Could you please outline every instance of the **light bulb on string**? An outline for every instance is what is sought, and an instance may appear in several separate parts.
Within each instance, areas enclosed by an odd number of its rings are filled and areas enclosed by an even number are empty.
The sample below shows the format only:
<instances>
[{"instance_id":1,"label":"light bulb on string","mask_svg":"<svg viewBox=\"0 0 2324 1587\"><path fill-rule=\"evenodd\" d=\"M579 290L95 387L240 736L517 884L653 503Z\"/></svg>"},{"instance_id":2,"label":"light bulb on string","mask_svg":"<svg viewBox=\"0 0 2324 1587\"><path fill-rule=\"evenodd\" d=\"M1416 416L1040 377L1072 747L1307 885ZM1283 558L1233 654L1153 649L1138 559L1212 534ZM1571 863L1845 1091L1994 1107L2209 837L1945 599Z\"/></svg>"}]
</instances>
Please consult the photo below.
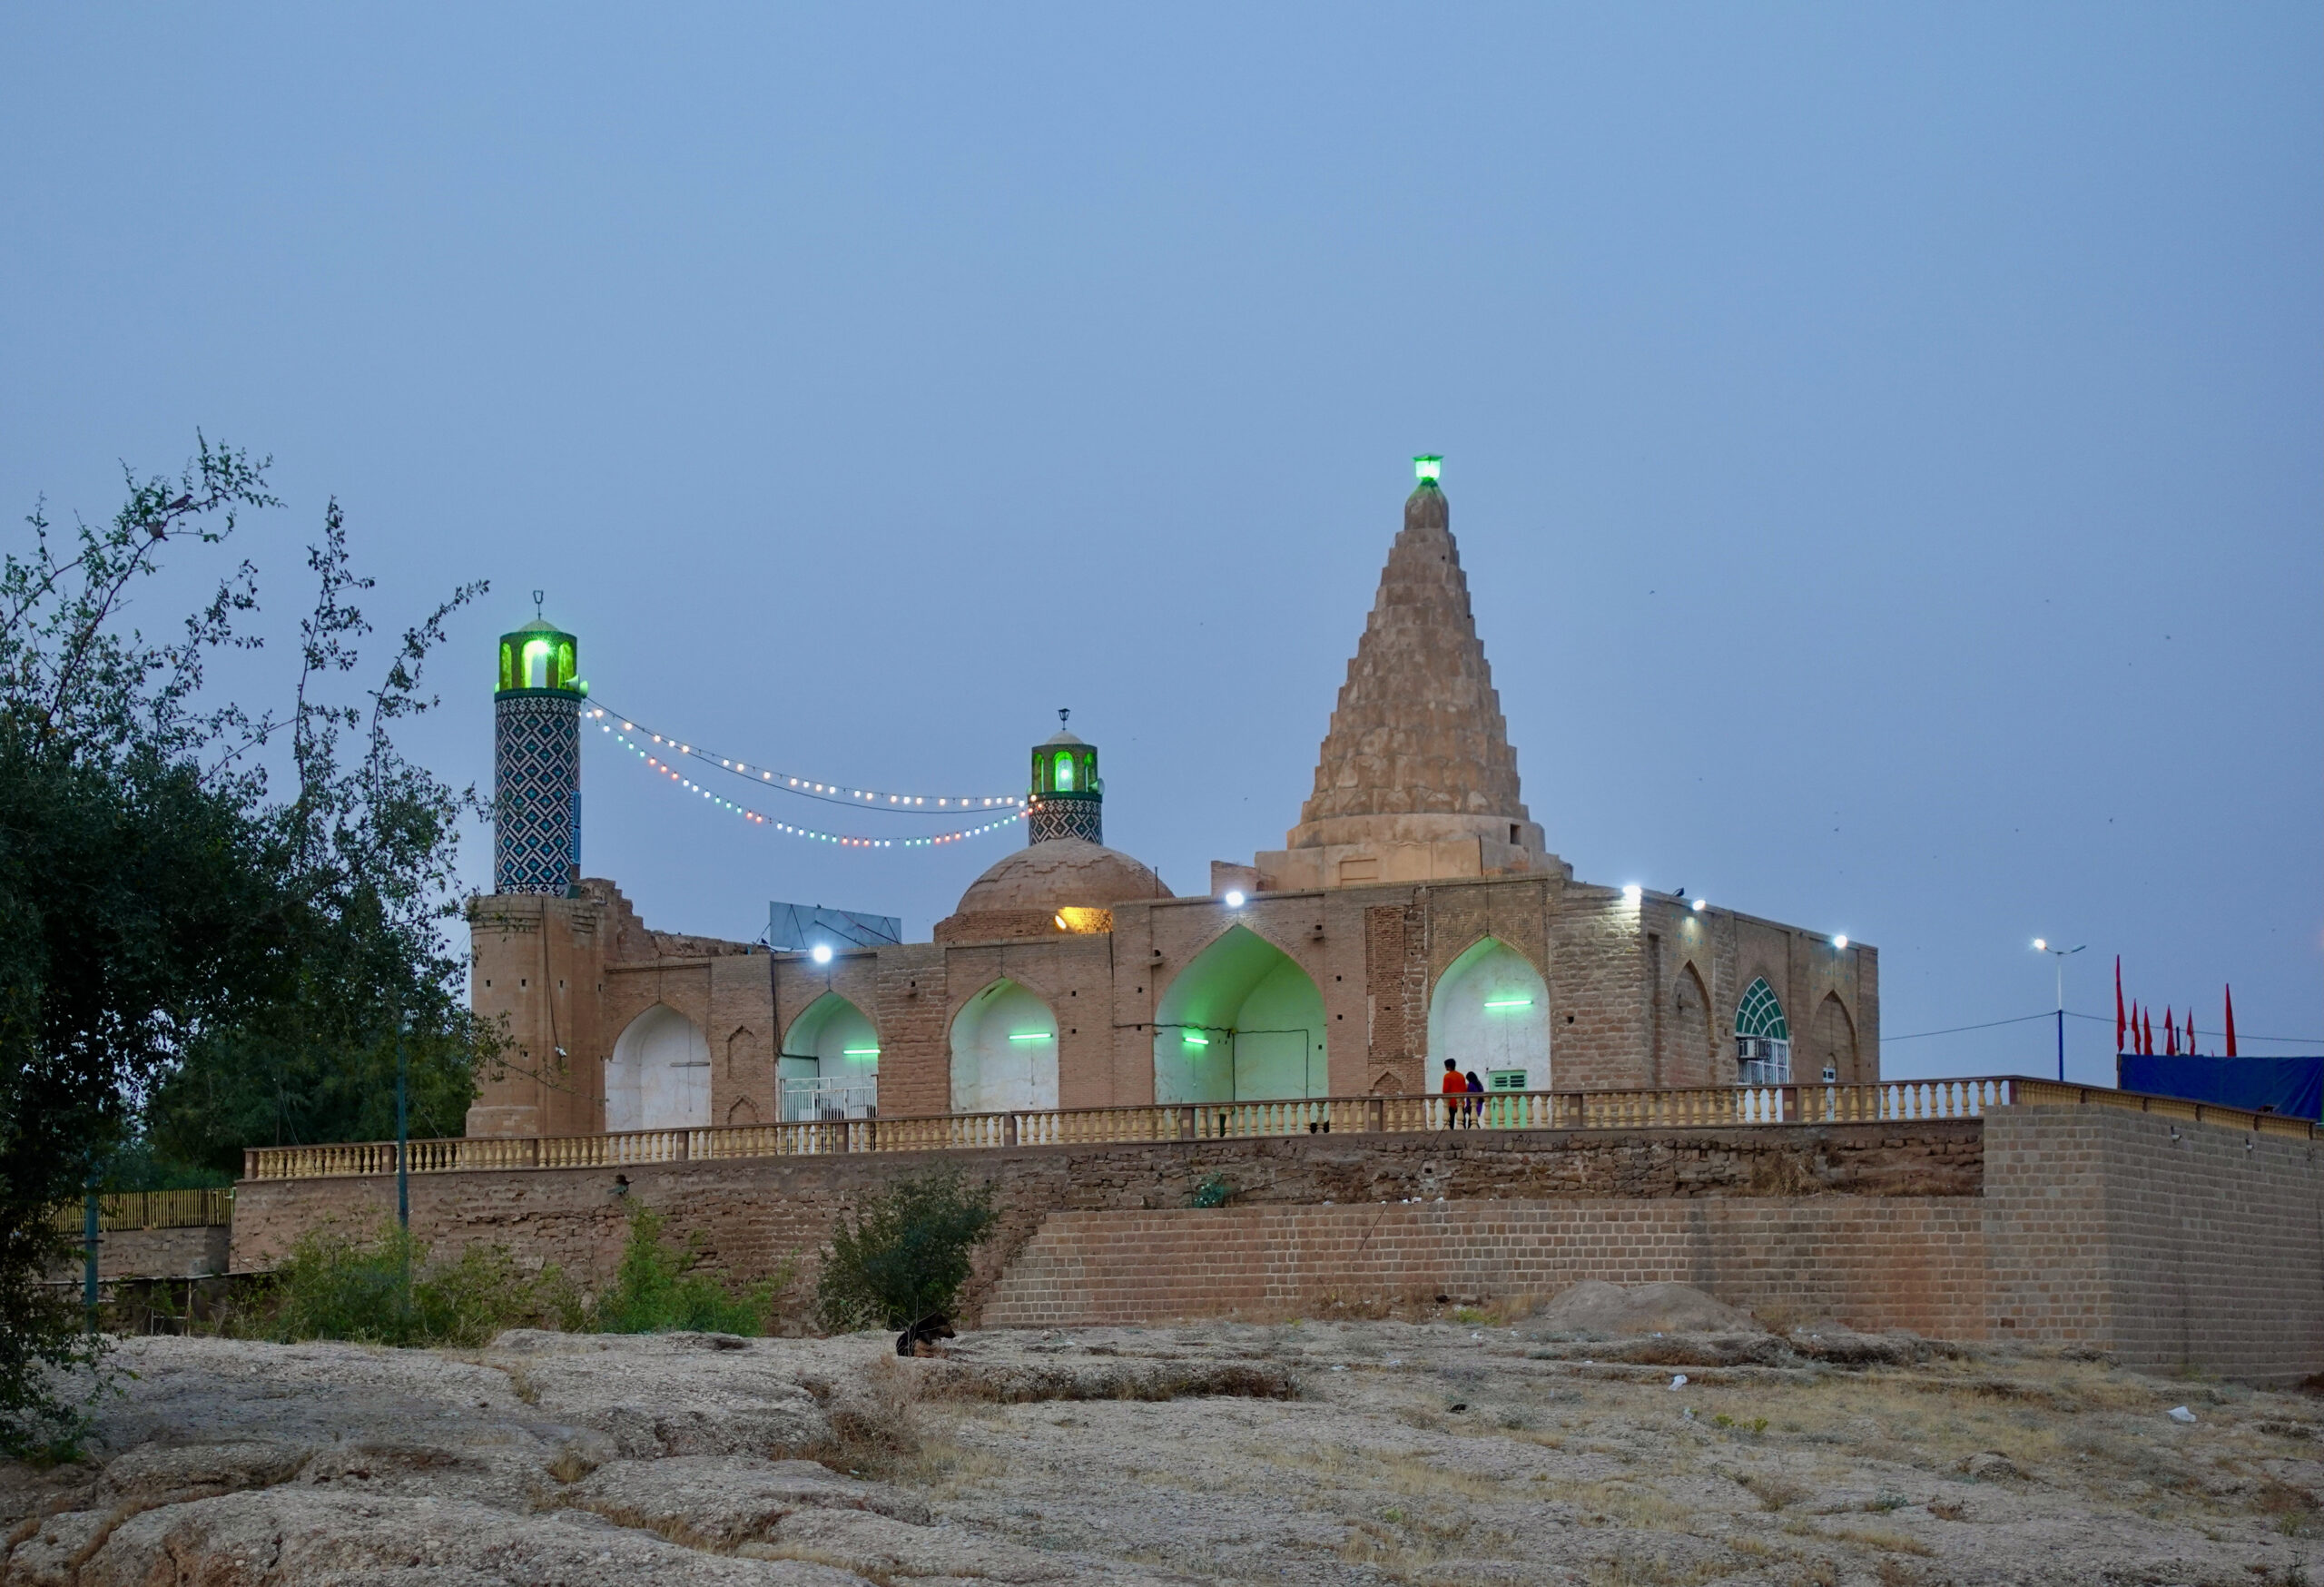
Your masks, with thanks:
<instances>
[{"instance_id":1,"label":"light bulb on string","mask_svg":"<svg viewBox=\"0 0 2324 1587\"><path fill-rule=\"evenodd\" d=\"M620 721L622 732L638 734L686 757L701 760L724 771L807 797L844 802L897 813L933 806L942 809L1018 808L1023 804L1023 796L929 795L854 788L783 772L743 759L719 755L610 713L606 707L592 705L584 715L609 729L611 721Z\"/></svg>"},{"instance_id":2,"label":"light bulb on string","mask_svg":"<svg viewBox=\"0 0 2324 1587\"><path fill-rule=\"evenodd\" d=\"M857 849L933 848L994 832L1025 819L1021 811L1014 809L996 820L970 828L909 838L881 838L830 833L786 823L722 798L700 785L605 721L599 721L600 729L645 763L651 771L750 823L792 836Z\"/></svg>"}]
</instances>

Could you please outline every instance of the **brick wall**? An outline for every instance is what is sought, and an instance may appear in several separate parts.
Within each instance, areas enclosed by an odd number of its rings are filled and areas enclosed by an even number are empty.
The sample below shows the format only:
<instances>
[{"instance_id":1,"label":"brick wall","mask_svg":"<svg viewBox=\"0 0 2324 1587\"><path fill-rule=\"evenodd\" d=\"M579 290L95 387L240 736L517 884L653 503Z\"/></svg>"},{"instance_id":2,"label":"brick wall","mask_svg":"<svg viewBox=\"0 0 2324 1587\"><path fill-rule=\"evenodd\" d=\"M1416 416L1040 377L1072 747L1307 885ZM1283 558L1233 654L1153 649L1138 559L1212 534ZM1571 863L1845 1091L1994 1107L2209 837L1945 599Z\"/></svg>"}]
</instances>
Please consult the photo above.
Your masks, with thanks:
<instances>
[{"instance_id":1,"label":"brick wall","mask_svg":"<svg viewBox=\"0 0 2324 1587\"><path fill-rule=\"evenodd\" d=\"M701 1236L708 1266L743 1278L759 1278L793 1253L807 1259L793 1316L812 1289L812 1259L839 1212L896 1177L947 1162L995 1180L1003 1217L1000 1234L981 1256L970 1301L979 1305L1003 1268L1054 1211L1151 1211L1187 1208L1196 1186L1214 1174L1227 1178L1244 1205L1376 1204L1418 1198L1497 1203L1559 1198L1688 1200L1733 1198L1975 1197L1982 1178L1982 1133L1974 1120L1901 1127L1853 1125L1725 1129L1302 1136L1284 1138L1020 1148L966 1156L903 1154L734 1159L606 1169L422 1175L410 1180L414 1234L446 1254L471 1243L503 1244L528 1263L550 1262L587 1279L611 1272L633 1202L668 1213L675 1233ZM303 1229L324 1221L367 1228L393 1213L393 1178L243 1182L237 1193L232 1265L239 1270L271 1265Z\"/></svg>"},{"instance_id":2,"label":"brick wall","mask_svg":"<svg viewBox=\"0 0 2324 1587\"><path fill-rule=\"evenodd\" d=\"M227 1271L230 1254L229 1229L222 1226L108 1230L100 1235L99 1267L101 1278L138 1277L182 1277L213 1275ZM49 1267L47 1277L57 1282L78 1280L84 1272L77 1236L74 1256Z\"/></svg>"},{"instance_id":3,"label":"brick wall","mask_svg":"<svg viewBox=\"0 0 2324 1587\"><path fill-rule=\"evenodd\" d=\"M2254 1380L2296 1378L2324 1367L2324 1169L2318 1143L2106 1108L2048 1107L2000 1109L1987 1119L1988 1325L1994 1338L2016 1334L2092 1342L2144 1367L2197 1368Z\"/></svg>"},{"instance_id":4,"label":"brick wall","mask_svg":"<svg viewBox=\"0 0 2324 1587\"><path fill-rule=\"evenodd\" d=\"M1578 1281L1688 1283L1776 1320L1833 1317L1862 1329L1905 1328L1937 1337L1974 1337L1982 1328L1983 1238L1979 1204L1963 1197L1728 1197L1696 1200L1627 1198L1226 1208L1125 1214L1072 1212L1052 1215L1003 1276L982 1316L985 1326L1069 1326L1224 1316L1259 1320L1378 1313L1407 1302L1547 1296Z\"/></svg>"},{"instance_id":5,"label":"brick wall","mask_svg":"<svg viewBox=\"0 0 2324 1587\"><path fill-rule=\"evenodd\" d=\"M2324 1368L2324 1176L2316 1144L2096 1106L1997 1109L1982 1121L1583 1132L1448 1132L1027 1148L987 1153L735 1159L609 1169L421 1176L411 1180L414 1231L443 1251L486 1241L592 1279L611 1271L632 1204L665 1210L679 1235L698 1235L712 1268L753 1279L794 1253L805 1259L789 1317L803 1323L816 1251L840 1212L896 1177L945 1162L994 1180L1003 1217L966 1298L992 1321L1321 1314L1331 1299L1365 1307L1438 1293L1490 1297L1551 1291L1581 1277L1681 1279L1739 1305L1961 1337L2092 1344L2145 1367L2191 1367L2249 1378L2290 1378ZM393 1181L388 1178L246 1182L237 1189L232 1267L263 1267L315 1222L371 1226L392 1212ZM1235 1206L1198 1214L1188 1208L1194 1187L1214 1174L1236 1187Z\"/></svg>"}]
</instances>

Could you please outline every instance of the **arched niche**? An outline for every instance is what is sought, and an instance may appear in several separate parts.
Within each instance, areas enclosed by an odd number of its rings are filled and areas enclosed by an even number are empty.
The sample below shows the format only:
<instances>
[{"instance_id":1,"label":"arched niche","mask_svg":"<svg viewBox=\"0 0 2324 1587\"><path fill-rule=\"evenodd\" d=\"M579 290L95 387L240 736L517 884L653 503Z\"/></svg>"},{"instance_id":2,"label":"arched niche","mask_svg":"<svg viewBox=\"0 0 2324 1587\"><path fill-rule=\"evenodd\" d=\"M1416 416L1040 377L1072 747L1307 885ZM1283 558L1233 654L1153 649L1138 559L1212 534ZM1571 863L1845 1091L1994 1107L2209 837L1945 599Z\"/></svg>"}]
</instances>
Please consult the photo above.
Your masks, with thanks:
<instances>
[{"instance_id":1,"label":"arched niche","mask_svg":"<svg viewBox=\"0 0 2324 1587\"><path fill-rule=\"evenodd\" d=\"M1429 1022L1430 1079L1433 1082L1444 1059L1452 1059L1463 1073L1474 1070L1490 1089L1523 1090L1551 1089L1551 1012L1547 984L1528 959L1507 943L1489 935L1464 951L1442 974L1431 1002Z\"/></svg>"},{"instance_id":2,"label":"arched niche","mask_svg":"<svg viewBox=\"0 0 2324 1587\"><path fill-rule=\"evenodd\" d=\"M1678 1087L1709 1086L1714 1064L1709 996L1703 982L1691 962L1682 966L1672 990L1668 1043L1668 1065L1662 1083Z\"/></svg>"},{"instance_id":3,"label":"arched niche","mask_svg":"<svg viewBox=\"0 0 2324 1587\"><path fill-rule=\"evenodd\" d=\"M872 1116L876 1110L876 1087L880 1044L875 1027L852 1000L828 991L800 1014L786 1032L777 1060L780 1115L784 1121Z\"/></svg>"},{"instance_id":4,"label":"arched niche","mask_svg":"<svg viewBox=\"0 0 2324 1587\"><path fill-rule=\"evenodd\" d=\"M974 994L954 1017L950 1032L951 1108L956 1113L1051 1109L1059 1106L1059 1052L1057 1019L1046 1002L1018 982L1002 978Z\"/></svg>"},{"instance_id":5,"label":"arched niche","mask_svg":"<svg viewBox=\"0 0 2324 1587\"><path fill-rule=\"evenodd\" d=\"M1323 999L1314 981L1287 954L1246 928L1236 924L1195 957L1167 989L1157 1006L1154 1044L1156 1099L1162 1103L1278 1099L1327 1095L1326 1028Z\"/></svg>"},{"instance_id":6,"label":"arched niche","mask_svg":"<svg viewBox=\"0 0 2324 1587\"><path fill-rule=\"evenodd\" d=\"M606 1070L606 1114L608 1131L705 1127L711 1123L710 1051L704 1034L691 1020L665 1004L655 1004L635 1019L618 1038Z\"/></svg>"},{"instance_id":7,"label":"arched niche","mask_svg":"<svg viewBox=\"0 0 2324 1587\"><path fill-rule=\"evenodd\" d=\"M1779 999L1764 975L1752 981L1738 1001L1734 1025L1737 1046L1738 1083L1746 1086L1789 1084L1791 1078L1791 1043L1787 1021Z\"/></svg>"},{"instance_id":8,"label":"arched niche","mask_svg":"<svg viewBox=\"0 0 2324 1587\"><path fill-rule=\"evenodd\" d=\"M1811 1035L1810 1061L1819 1080L1828 1071L1832 1079L1840 1083L1855 1083L1857 1079L1857 1049L1854 1022L1837 994L1828 992L1819 1004Z\"/></svg>"}]
</instances>

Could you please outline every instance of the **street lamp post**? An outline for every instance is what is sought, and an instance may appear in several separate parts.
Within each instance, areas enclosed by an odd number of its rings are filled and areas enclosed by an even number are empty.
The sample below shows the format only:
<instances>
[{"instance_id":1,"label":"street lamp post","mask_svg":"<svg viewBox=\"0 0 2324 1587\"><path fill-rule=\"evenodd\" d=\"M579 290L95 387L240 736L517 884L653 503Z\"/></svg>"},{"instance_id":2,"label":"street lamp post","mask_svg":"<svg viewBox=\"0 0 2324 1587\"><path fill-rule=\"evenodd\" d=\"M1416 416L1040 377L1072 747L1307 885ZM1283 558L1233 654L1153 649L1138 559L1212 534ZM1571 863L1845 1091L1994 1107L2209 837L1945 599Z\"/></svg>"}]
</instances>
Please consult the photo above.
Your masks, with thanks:
<instances>
[{"instance_id":1,"label":"street lamp post","mask_svg":"<svg viewBox=\"0 0 2324 1587\"><path fill-rule=\"evenodd\" d=\"M408 1051L411 1030L409 1012L399 1010L396 1020L396 1055L397 1197L399 1226L408 1233L409 1219L408 1157L409 1153L408 1105Z\"/></svg>"},{"instance_id":2,"label":"street lamp post","mask_svg":"<svg viewBox=\"0 0 2324 1587\"><path fill-rule=\"evenodd\" d=\"M2065 1061L2064 1058L2063 976L2064 959L2083 951L2087 944L2078 945L2068 950L2051 947L2044 939L2036 938L2033 944L2035 950L2051 955L2056 960L2056 1039L2058 1079L2062 1084L2065 1079Z\"/></svg>"}]
</instances>

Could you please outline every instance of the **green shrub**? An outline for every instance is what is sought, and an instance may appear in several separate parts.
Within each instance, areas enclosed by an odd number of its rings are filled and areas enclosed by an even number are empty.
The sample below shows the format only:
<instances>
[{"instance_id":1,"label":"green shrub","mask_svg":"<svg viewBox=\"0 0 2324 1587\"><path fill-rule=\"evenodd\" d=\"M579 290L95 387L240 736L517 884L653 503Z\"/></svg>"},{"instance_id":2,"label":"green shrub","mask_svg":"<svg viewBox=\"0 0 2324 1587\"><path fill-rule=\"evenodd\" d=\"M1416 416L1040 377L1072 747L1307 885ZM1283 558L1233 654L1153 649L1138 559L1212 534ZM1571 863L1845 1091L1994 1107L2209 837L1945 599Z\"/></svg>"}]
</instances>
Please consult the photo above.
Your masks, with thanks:
<instances>
[{"instance_id":1,"label":"green shrub","mask_svg":"<svg viewBox=\"0 0 2324 1587\"><path fill-rule=\"evenodd\" d=\"M970 1273L971 1250L990 1236L998 1218L990 1184L970 1188L957 1169L948 1168L901 1180L865 1201L853 1219L842 1215L822 1256L817 1298L822 1323L834 1333L869 1327L903 1328L921 1321L948 1316Z\"/></svg>"},{"instance_id":2,"label":"green shrub","mask_svg":"<svg viewBox=\"0 0 2324 1587\"><path fill-rule=\"evenodd\" d=\"M554 1267L527 1276L504 1247L474 1246L448 1262L429 1265L427 1247L391 1221L363 1240L327 1227L310 1231L294 1245L247 1331L275 1340L339 1339L389 1346L481 1346L504 1328L525 1326L574 1326L581 1320L577 1295Z\"/></svg>"},{"instance_id":3,"label":"green shrub","mask_svg":"<svg viewBox=\"0 0 2324 1587\"><path fill-rule=\"evenodd\" d=\"M763 1334L777 1296L787 1286L795 1267L786 1260L771 1278L734 1295L712 1276L693 1272L700 1258L698 1237L681 1248L663 1241L665 1217L639 1205L632 1207L629 1234L613 1286L598 1298L586 1324L596 1332L633 1334L687 1330L756 1336Z\"/></svg>"},{"instance_id":4,"label":"green shrub","mask_svg":"<svg viewBox=\"0 0 2324 1587\"><path fill-rule=\"evenodd\" d=\"M1235 1195L1235 1188L1231 1182L1221 1175L1212 1174L1198 1184L1192 1195L1191 1205L1196 1208L1216 1208L1226 1205Z\"/></svg>"}]
</instances>

